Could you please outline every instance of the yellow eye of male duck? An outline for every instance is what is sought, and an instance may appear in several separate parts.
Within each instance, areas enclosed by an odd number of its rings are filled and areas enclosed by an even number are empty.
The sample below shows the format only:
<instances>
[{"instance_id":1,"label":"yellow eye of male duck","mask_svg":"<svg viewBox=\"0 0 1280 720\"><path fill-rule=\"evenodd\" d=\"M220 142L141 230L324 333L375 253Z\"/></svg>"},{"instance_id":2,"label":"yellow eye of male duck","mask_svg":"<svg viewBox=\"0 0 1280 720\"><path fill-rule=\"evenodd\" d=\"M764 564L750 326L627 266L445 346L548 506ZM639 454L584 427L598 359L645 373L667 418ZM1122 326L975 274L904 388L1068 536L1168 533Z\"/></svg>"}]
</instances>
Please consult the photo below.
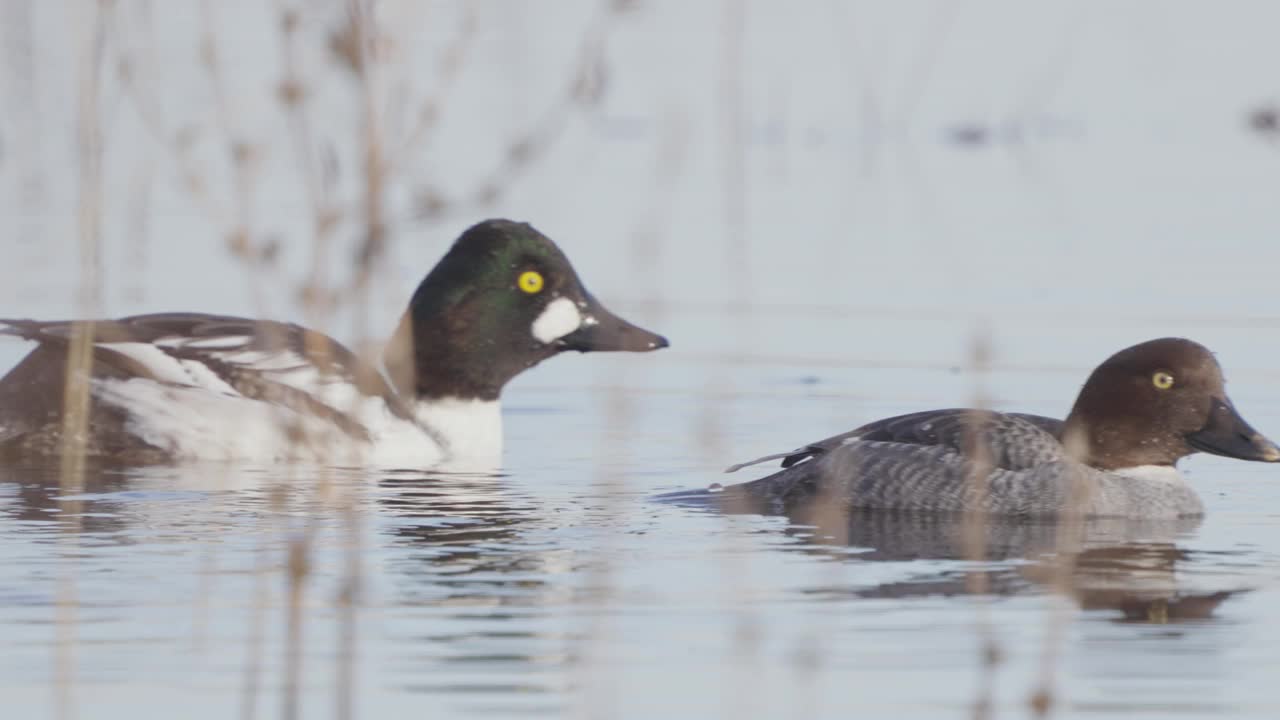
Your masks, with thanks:
<instances>
[{"instance_id":1,"label":"yellow eye of male duck","mask_svg":"<svg viewBox=\"0 0 1280 720\"><path fill-rule=\"evenodd\" d=\"M1155 373L1152 377L1153 384L1157 389L1166 390L1172 387L1175 381L1172 375L1166 372L1161 371Z\"/></svg>"},{"instance_id":2,"label":"yellow eye of male duck","mask_svg":"<svg viewBox=\"0 0 1280 720\"><path fill-rule=\"evenodd\" d=\"M544 285L544 280L542 275L536 271L530 270L522 273L518 279L518 287L524 292L530 294L535 294L541 291Z\"/></svg>"}]
</instances>

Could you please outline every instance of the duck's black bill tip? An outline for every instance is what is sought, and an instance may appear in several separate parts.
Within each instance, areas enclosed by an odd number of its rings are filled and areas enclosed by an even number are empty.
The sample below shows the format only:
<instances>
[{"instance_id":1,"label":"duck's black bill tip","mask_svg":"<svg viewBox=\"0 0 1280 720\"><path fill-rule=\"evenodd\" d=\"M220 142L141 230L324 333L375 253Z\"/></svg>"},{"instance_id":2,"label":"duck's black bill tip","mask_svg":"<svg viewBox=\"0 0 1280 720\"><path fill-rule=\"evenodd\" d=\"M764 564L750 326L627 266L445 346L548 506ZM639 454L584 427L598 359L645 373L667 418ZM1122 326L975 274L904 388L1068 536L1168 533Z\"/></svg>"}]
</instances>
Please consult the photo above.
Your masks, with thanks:
<instances>
[{"instance_id":1,"label":"duck's black bill tip","mask_svg":"<svg viewBox=\"0 0 1280 720\"><path fill-rule=\"evenodd\" d=\"M670 343L665 337L637 326L609 311L593 299L589 297L587 311L579 328L558 340L562 350L575 350L581 352L648 352L668 347Z\"/></svg>"},{"instance_id":2,"label":"duck's black bill tip","mask_svg":"<svg viewBox=\"0 0 1280 720\"><path fill-rule=\"evenodd\" d=\"M1190 434L1186 438L1189 445L1197 451L1244 460L1264 462L1280 462L1280 447L1254 429L1242 418L1229 401L1215 398L1208 420L1202 429Z\"/></svg>"},{"instance_id":3,"label":"duck's black bill tip","mask_svg":"<svg viewBox=\"0 0 1280 720\"><path fill-rule=\"evenodd\" d=\"M558 341L562 349L583 352L649 352L671 346L669 341L664 337L615 318L618 322L607 325L603 322L585 326L565 336Z\"/></svg>"}]
</instances>

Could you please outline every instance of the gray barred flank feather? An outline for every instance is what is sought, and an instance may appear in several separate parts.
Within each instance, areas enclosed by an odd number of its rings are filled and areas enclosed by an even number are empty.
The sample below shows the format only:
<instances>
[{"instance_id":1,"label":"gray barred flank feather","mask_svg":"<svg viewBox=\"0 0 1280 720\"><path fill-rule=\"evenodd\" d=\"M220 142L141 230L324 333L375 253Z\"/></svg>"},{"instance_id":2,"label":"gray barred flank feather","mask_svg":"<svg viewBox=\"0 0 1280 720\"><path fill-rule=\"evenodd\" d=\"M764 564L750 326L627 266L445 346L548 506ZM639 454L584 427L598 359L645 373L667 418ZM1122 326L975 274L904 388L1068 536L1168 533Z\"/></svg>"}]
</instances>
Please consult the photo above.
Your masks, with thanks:
<instances>
[{"instance_id":1,"label":"gray barred flank feather","mask_svg":"<svg viewBox=\"0 0 1280 720\"><path fill-rule=\"evenodd\" d=\"M985 492L975 493L972 477L979 467L962 448L963 433L955 431L929 437L935 444L855 439L874 432L863 431L819 454L758 480L727 488L715 497L722 508L748 504L770 512L788 512L814 505L859 509L937 512L982 512L1021 516L1054 516L1072 512L1093 516L1196 516L1203 512L1199 499L1188 486L1161 479L1097 470L1067 457L1061 443L1043 427L1042 419L998 414L982 415L977 439L988 452ZM942 411L943 428L957 428L958 411ZM917 429L931 424L923 412L912 418Z\"/></svg>"}]
</instances>

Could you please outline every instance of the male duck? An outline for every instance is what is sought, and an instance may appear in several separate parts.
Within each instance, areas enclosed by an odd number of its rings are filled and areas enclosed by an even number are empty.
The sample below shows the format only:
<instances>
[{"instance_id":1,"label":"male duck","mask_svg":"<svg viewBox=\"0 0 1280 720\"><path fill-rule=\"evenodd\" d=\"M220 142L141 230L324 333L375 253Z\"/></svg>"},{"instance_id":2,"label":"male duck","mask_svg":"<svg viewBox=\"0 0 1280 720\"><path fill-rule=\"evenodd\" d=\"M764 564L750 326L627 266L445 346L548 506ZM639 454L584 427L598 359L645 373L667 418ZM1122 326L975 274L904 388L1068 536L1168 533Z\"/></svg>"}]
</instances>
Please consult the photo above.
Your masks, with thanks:
<instances>
[{"instance_id":1,"label":"male duck","mask_svg":"<svg viewBox=\"0 0 1280 720\"><path fill-rule=\"evenodd\" d=\"M785 510L812 505L888 510L949 512L978 510L1001 515L1050 516L1075 512L1084 516L1181 517L1202 515L1202 502L1174 466L1178 459L1198 451L1242 459L1269 462L1280 462L1280 449L1242 419L1225 393L1222 370L1207 348L1185 339L1165 338L1142 343L1114 354L1091 373L1066 421L1033 415L958 409L926 411L876 421L848 432L794 450L731 467L728 471L780 457L784 470L758 480L727 488L715 495L719 504Z\"/></svg>"},{"instance_id":2,"label":"male duck","mask_svg":"<svg viewBox=\"0 0 1280 720\"><path fill-rule=\"evenodd\" d=\"M668 341L609 312L587 291L559 247L528 224L489 219L466 230L419 285L383 355L382 367L372 367L328 335L293 324L193 313L164 313L90 322L0 320L0 332L34 341L38 345L0 381L0 455L50 455L61 450L67 361L77 333L93 329L86 453L129 462L150 462L194 458L266 460L296 458L415 467L449 464L495 466L501 453L500 393L508 380L545 359L563 351L651 351L668 346Z\"/></svg>"}]
</instances>

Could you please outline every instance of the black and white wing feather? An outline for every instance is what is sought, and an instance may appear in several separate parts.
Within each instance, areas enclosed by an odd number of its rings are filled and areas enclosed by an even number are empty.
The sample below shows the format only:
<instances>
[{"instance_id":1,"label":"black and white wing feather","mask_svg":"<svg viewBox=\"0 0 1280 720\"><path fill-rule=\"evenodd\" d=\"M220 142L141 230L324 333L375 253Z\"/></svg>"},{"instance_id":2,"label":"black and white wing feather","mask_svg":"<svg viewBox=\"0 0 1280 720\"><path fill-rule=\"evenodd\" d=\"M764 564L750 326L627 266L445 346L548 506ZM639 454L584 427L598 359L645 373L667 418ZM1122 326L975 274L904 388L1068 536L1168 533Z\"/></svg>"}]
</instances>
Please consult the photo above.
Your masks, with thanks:
<instances>
[{"instance_id":1,"label":"black and white wing feather","mask_svg":"<svg viewBox=\"0 0 1280 720\"><path fill-rule=\"evenodd\" d=\"M364 435L362 427L318 397L317 390L326 386L347 385L365 395L382 397L395 415L408 418L410 413L375 368L368 367L352 351L325 334L294 324L197 313L161 313L92 321L94 376L118 379L142 378L170 385L200 388L212 392L261 400L329 418L354 436ZM0 333L27 339L50 351L65 351L86 323L66 321L0 320Z\"/></svg>"}]
</instances>

